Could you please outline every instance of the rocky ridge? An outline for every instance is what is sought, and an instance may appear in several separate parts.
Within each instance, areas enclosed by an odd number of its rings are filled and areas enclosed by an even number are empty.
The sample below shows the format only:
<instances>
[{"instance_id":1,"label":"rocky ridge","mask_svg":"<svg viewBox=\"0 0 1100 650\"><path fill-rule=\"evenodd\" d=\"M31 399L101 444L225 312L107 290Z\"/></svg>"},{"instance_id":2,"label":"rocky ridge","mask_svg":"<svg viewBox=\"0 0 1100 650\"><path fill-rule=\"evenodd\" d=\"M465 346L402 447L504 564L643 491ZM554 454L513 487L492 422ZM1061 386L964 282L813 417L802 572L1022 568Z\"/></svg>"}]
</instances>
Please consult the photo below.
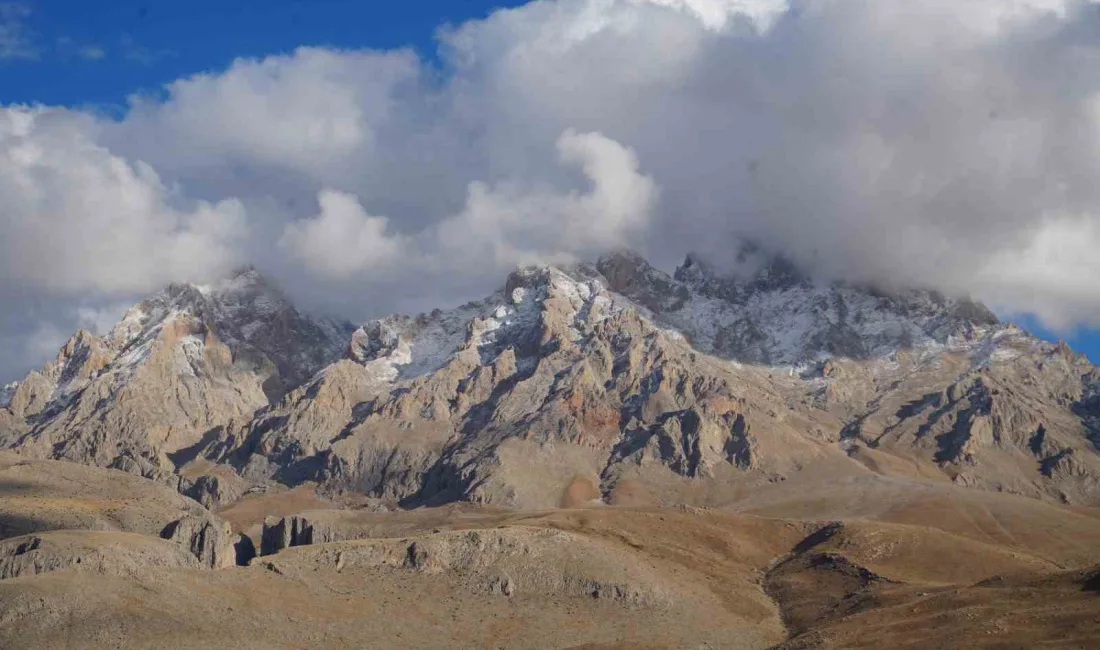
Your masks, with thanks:
<instances>
[{"instance_id":1,"label":"rocky ridge","mask_svg":"<svg viewBox=\"0 0 1100 650\"><path fill-rule=\"evenodd\" d=\"M188 455L186 450L234 419L250 419L257 409L281 399L288 389L298 385L344 352L351 326L303 316L253 268L245 268L214 286L174 285L132 307L105 337L81 330L67 342L53 362L5 389L4 408L8 418L0 418L0 442L27 455L121 468L152 478L170 477L180 463L169 458L174 454Z\"/></svg>"},{"instance_id":2,"label":"rocky ridge","mask_svg":"<svg viewBox=\"0 0 1100 650\"><path fill-rule=\"evenodd\" d=\"M636 255L620 252L591 265L519 270L489 299L416 317L395 316L368 323L353 335L349 356L207 450L209 457L234 465L249 480L317 481L333 490L365 493L410 504L465 500L523 507L555 507L570 491L613 502L640 484L667 501L681 500L687 490L719 500L735 485L779 480L829 458L845 459L853 472L867 471L867 453L926 464L947 481L1075 502L1092 502L1097 496L1095 451L1091 446L1086 374L1095 370L1082 358L1000 322L981 305L918 290L892 295L840 284L816 285L776 259L747 280L719 276L691 257L672 277L652 268ZM967 390L996 378L1034 395L1032 400L1000 399L988 436L981 419L973 426ZM915 408L931 395L933 386L944 397L936 409ZM1041 423L1045 448L1032 447ZM767 336L737 336L736 332L767 332Z\"/></svg>"},{"instance_id":3,"label":"rocky ridge","mask_svg":"<svg viewBox=\"0 0 1100 650\"><path fill-rule=\"evenodd\" d=\"M1099 503L1100 384L1096 368L1064 346L1047 344L998 319L979 304L926 291L886 291L837 283L816 283L787 261L749 250L741 254L750 271L720 272L692 256L671 276L629 252L608 255L594 264L520 269L487 299L414 317L393 316L369 322L356 330L302 317L251 269L214 288L178 286L136 306L106 338L78 332L51 366L16 385L0 415L3 442L43 456L118 467L195 492L210 506L233 498L248 485L319 483L329 494L365 494L407 506L462 500L524 508L548 508L594 501L716 504L730 501L744 490L822 468L848 475L874 474L931 480L1080 504ZM200 489L176 471L194 458L230 469L237 477L209 478Z\"/></svg>"}]
</instances>

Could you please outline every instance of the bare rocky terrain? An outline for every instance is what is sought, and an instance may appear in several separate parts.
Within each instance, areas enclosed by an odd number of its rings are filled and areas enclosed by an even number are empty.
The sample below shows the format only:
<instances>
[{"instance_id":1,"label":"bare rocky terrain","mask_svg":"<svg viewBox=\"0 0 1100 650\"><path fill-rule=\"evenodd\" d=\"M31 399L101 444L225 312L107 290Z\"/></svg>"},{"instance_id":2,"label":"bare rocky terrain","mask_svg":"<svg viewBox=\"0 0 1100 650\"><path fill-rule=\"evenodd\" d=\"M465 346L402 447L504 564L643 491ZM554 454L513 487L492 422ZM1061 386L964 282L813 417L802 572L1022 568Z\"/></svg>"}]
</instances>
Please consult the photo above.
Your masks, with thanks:
<instances>
[{"instance_id":1,"label":"bare rocky terrain","mask_svg":"<svg viewBox=\"0 0 1100 650\"><path fill-rule=\"evenodd\" d=\"M49 364L0 392L0 510L0 646L8 648L214 648L393 647L548 648L1087 648L1100 644L1100 371L1064 345L1046 343L998 319L980 304L931 292L817 283L783 260L746 248L735 271L719 272L693 257L669 276L628 251L588 264L517 269L493 295L451 310L376 320L358 327L305 316L252 268L212 286L175 285L137 305L105 337L79 331Z\"/></svg>"}]
</instances>

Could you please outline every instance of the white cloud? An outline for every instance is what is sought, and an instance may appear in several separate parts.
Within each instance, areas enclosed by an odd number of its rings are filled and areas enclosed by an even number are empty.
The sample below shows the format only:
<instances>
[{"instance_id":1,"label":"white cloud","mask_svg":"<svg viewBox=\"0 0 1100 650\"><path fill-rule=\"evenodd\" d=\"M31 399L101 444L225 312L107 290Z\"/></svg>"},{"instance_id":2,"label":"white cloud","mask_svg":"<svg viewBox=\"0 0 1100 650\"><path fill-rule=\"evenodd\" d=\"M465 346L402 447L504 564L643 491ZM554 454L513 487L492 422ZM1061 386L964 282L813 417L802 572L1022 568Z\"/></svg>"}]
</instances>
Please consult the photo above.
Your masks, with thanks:
<instances>
[{"instance_id":1,"label":"white cloud","mask_svg":"<svg viewBox=\"0 0 1100 650\"><path fill-rule=\"evenodd\" d=\"M723 29L735 16L742 16L748 19L760 30L768 30L775 20L789 9L788 0L632 0L638 3L650 3L689 12L699 18L704 25L711 29Z\"/></svg>"},{"instance_id":2,"label":"white cloud","mask_svg":"<svg viewBox=\"0 0 1100 650\"><path fill-rule=\"evenodd\" d=\"M215 204L185 201L164 185L149 165L122 159L89 139L90 125L85 117L54 109L7 108L0 111L0 194L5 198L0 214L0 229L5 233L0 243L0 270L5 284L22 284L61 293L93 292L107 294L150 290L175 279L197 279L225 273L235 261L234 244L245 232L245 215L240 202L230 199Z\"/></svg>"},{"instance_id":3,"label":"white cloud","mask_svg":"<svg viewBox=\"0 0 1100 650\"><path fill-rule=\"evenodd\" d=\"M598 253L611 248L643 241L658 198L658 189L653 179L640 173L638 159L633 151L599 133L578 133L569 129L557 139L558 163L581 169L590 186L587 192L570 191L564 192L509 181L492 186L477 181L469 186L464 211L439 223L434 235L438 247L448 259L459 261L460 268L475 265L481 260L493 260L493 270L535 261Z\"/></svg>"},{"instance_id":4,"label":"white cloud","mask_svg":"<svg viewBox=\"0 0 1100 650\"><path fill-rule=\"evenodd\" d=\"M593 254L603 247L630 243L667 267L693 249L720 258L739 236L751 236L823 275L970 292L1009 311L1033 311L1050 324L1100 323L1100 288L1089 282L1100 235L1100 4L1079 0L542 0L441 32L440 66L427 65L409 51L374 52L305 48L177 80L160 96L136 97L126 118L114 121L52 108L35 114L32 133L0 138L0 191L15 198L0 208L7 292L48 292L51 297L134 290L250 257L304 299L354 318L480 296L501 281L501 269L518 261ZM102 237L103 232L124 233L121 244Z\"/></svg>"},{"instance_id":5,"label":"white cloud","mask_svg":"<svg viewBox=\"0 0 1100 650\"><path fill-rule=\"evenodd\" d=\"M503 273L517 264L568 258L578 254L594 254L641 240L659 196L654 180L639 173L639 162L631 150L597 133L580 134L568 130L557 140L558 162L579 169L589 182L588 192L554 190L548 187L512 180L492 186L477 181L469 185L464 210L410 236L391 232L388 218L369 216L355 196L324 189L318 196L321 212L310 219L287 225L279 242L313 274L342 281L358 274L385 274L415 281L415 276L432 273L482 276Z\"/></svg>"},{"instance_id":6,"label":"white cloud","mask_svg":"<svg viewBox=\"0 0 1100 650\"><path fill-rule=\"evenodd\" d=\"M332 190L323 190L318 197L321 212L313 218L287 225L279 244L290 251L309 270L321 276L336 279L347 279L358 273L387 267L398 260L402 247L400 239L386 234L387 218L368 216L355 196Z\"/></svg>"},{"instance_id":7,"label":"white cloud","mask_svg":"<svg viewBox=\"0 0 1100 650\"><path fill-rule=\"evenodd\" d=\"M1046 315L1047 324L1059 330L1069 330L1079 321L1064 309L1065 304L1074 304L1100 315L1100 292L1097 285L1100 278L1100 223L1092 216L1063 216L1047 219L1022 236L1018 246L1004 249L991 257L972 279L976 290L986 293L991 301L1008 305L1017 313L1037 313Z\"/></svg>"},{"instance_id":8,"label":"white cloud","mask_svg":"<svg viewBox=\"0 0 1100 650\"><path fill-rule=\"evenodd\" d=\"M134 152L159 167L179 169L191 166L207 167L213 159L230 166L273 167L320 178L339 171L354 155L371 153L376 129L383 128L394 105L390 94L395 86L418 75L417 61L411 53L340 52L316 48L299 48L293 55L269 57L261 60L239 59L220 74L199 74L168 84L166 100L138 95L131 100L131 110L123 127L111 135L124 142L141 133L153 139L133 146Z\"/></svg>"}]
</instances>

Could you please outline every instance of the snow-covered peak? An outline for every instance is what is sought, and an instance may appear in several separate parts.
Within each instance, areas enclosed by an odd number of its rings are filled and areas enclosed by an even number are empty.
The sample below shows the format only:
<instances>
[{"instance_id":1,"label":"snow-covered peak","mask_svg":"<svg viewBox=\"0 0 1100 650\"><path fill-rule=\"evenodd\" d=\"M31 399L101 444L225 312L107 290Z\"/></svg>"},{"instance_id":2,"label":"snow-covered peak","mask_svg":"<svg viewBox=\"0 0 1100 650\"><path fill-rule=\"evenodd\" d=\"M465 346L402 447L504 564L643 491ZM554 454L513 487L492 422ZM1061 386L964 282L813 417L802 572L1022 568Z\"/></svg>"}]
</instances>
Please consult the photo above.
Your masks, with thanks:
<instances>
[{"instance_id":1,"label":"snow-covered peak","mask_svg":"<svg viewBox=\"0 0 1100 650\"><path fill-rule=\"evenodd\" d=\"M385 379L401 380L433 372L462 350L474 347L489 362L506 347L530 351L551 304L560 311L566 338L581 340L587 328L615 310L633 307L657 326L680 333L698 350L732 360L766 365L797 366L834 357L862 358L885 357L903 348L973 348L1006 327L978 303L948 298L935 292L914 290L890 293L840 283L817 284L787 260L746 247L739 257L740 272L722 272L691 255L673 277L649 265L643 257L631 251L617 251L600 258L595 265L581 263L566 267L537 266L520 269L510 275L503 289L484 299L450 310L415 316L393 316L367 323L355 335L351 356L365 365L385 360Z\"/></svg>"},{"instance_id":2,"label":"snow-covered peak","mask_svg":"<svg viewBox=\"0 0 1100 650\"><path fill-rule=\"evenodd\" d=\"M1005 328L985 306L965 299L953 299L933 291L914 289L890 292L838 282L818 283L783 256L770 255L750 244L740 249L729 269L719 269L696 256L689 256L672 277L648 265L639 255L617 254L601 260L598 266L612 289L650 310L657 321L686 335L701 350L735 360L772 365L798 365L831 357L867 358L888 355L899 349L974 342Z\"/></svg>"},{"instance_id":3,"label":"snow-covered peak","mask_svg":"<svg viewBox=\"0 0 1100 650\"><path fill-rule=\"evenodd\" d=\"M257 287L270 287L269 283L259 270L254 265L245 265L234 270L225 277L218 280L212 284L200 285L194 285L202 292L208 294L213 293L251 290Z\"/></svg>"},{"instance_id":4,"label":"snow-covered peak","mask_svg":"<svg viewBox=\"0 0 1100 650\"><path fill-rule=\"evenodd\" d=\"M293 309L291 303L279 289L265 278L255 267L247 266L235 271L228 277L214 284L195 287L200 293L214 302L224 310L244 310L256 315L268 315L284 310Z\"/></svg>"},{"instance_id":5,"label":"snow-covered peak","mask_svg":"<svg viewBox=\"0 0 1100 650\"><path fill-rule=\"evenodd\" d=\"M614 309L614 302L596 268L591 265L579 264L565 269L549 266L534 266L518 269L509 276L504 287L483 300L471 302L451 310L438 310L416 316L394 315L367 323L353 334L351 357L369 368L376 378L387 381L407 380L434 372L462 353L476 353L479 363L489 363L509 348L514 351L520 366L533 362L539 353L543 336L558 323L563 327L562 335L571 340L579 340Z\"/></svg>"}]
</instances>

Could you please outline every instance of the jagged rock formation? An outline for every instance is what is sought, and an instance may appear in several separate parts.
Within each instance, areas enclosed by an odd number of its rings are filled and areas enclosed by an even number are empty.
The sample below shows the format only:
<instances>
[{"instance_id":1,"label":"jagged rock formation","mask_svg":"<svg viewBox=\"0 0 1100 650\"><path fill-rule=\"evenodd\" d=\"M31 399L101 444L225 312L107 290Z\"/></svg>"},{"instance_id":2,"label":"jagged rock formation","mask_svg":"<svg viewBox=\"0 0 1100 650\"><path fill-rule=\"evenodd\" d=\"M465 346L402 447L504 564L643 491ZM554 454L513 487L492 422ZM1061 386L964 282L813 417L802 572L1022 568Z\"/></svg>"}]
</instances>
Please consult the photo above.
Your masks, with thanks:
<instances>
[{"instance_id":1,"label":"jagged rock formation","mask_svg":"<svg viewBox=\"0 0 1100 650\"><path fill-rule=\"evenodd\" d=\"M262 532L261 555L272 555L287 548L336 540L320 535L315 539L315 532L313 524L303 517L293 516L280 518L269 518L264 521Z\"/></svg>"},{"instance_id":2,"label":"jagged rock formation","mask_svg":"<svg viewBox=\"0 0 1100 650\"><path fill-rule=\"evenodd\" d=\"M701 260L690 256L675 273L674 294L685 299L653 309L659 319L689 335L694 345L719 356L748 363L786 365L818 362L831 357L862 359L889 355L897 350L946 343L953 338L971 338L983 329L998 326L998 319L983 306L968 300L950 299L934 291L911 290L888 292L841 283L817 284L782 257L765 257L750 247L740 253L747 265L757 256L755 273L747 278L719 274ZM668 295L667 282L645 264L638 274L645 280L632 282L628 295L643 287L642 293ZM617 264L617 256L601 261L601 271Z\"/></svg>"},{"instance_id":3,"label":"jagged rock formation","mask_svg":"<svg viewBox=\"0 0 1100 650\"><path fill-rule=\"evenodd\" d=\"M195 557L207 567L215 569L247 564L256 554L251 541L244 535L234 534L230 525L219 518L209 515L185 517L169 524L161 533L161 537L188 549Z\"/></svg>"},{"instance_id":4,"label":"jagged rock formation","mask_svg":"<svg viewBox=\"0 0 1100 650\"><path fill-rule=\"evenodd\" d=\"M198 502L208 509L214 510L238 500L251 489L238 477L228 477L215 474L205 474L191 481L181 478L180 491Z\"/></svg>"},{"instance_id":5,"label":"jagged rock formation","mask_svg":"<svg viewBox=\"0 0 1100 650\"><path fill-rule=\"evenodd\" d=\"M670 277L631 253L615 253L592 264L521 269L490 297L451 310L374 320L355 331L301 316L251 270L213 288L177 286L138 306L105 338L79 333L48 368L9 389L0 417L3 442L31 453L120 468L167 484L213 508L230 503L255 484L317 482L329 493L359 493L409 506L461 500L525 508L552 508L582 496L611 502L724 503L753 488L823 468L841 475L879 474L933 480L1078 504L1100 504L1100 382L1096 368L1063 346L1048 345L997 319L982 305L921 290L885 291L839 283L815 283L787 261L746 248L736 269L723 273L692 256ZM218 473L182 478L177 468L194 459L221 465Z\"/></svg>"},{"instance_id":6,"label":"jagged rock formation","mask_svg":"<svg viewBox=\"0 0 1100 650\"><path fill-rule=\"evenodd\" d=\"M592 266L526 269L513 274L503 289L486 300L414 318L393 317L369 323L353 335L350 355L246 426L233 431L207 450L213 458L234 464L249 479L316 480L329 487L419 504L461 499L525 507L554 507L577 476L593 481L607 499L623 484L654 484L675 499L685 490L677 478L723 485L777 480L826 458L854 457L858 443L942 468L945 477L964 484L1087 503L1099 496L1085 415L1089 403L1082 378L1092 367L1078 357L1051 364L1058 350L1000 322L980 305L916 290L893 296L841 284L816 286L783 261L774 259L746 281L718 276L692 258L671 278L632 254L616 254ZM983 420L964 383L1000 372L1021 391L1042 388L1027 418L1014 413L1024 404L1006 397L997 415ZM933 414L909 404L925 397L929 385L943 392L948 410L926 423L917 416ZM998 451L1011 444L1012 465L988 451L974 455L987 437ZM1037 455L1028 449L1042 420L1047 448ZM1026 424L1030 431L1001 437L1001 430ZM894 418L871 437L873 428L886 415ZM1055 386L1063 394L1053 401L1044 394ZM985 468L974 470L981 456L991 459ZM765 338L733 334L767 331ZM1019 376L1030 363L1035 377Z\"/></svg>"},{"instance_id":7,"label":"jagged rock formation","mask_svg":"<svg viewBox=\"0 0 1100 650\"><path fill-rule=\"evenodd\" d=\"M355 515L368 516L389 512L386 508L377 503L354 511L338 510L309 511L286 517L266 517L263 523L261 535L261 555L271 555L292 547L368 538L373 536L377 532L369 526L364 527L349 525L349 519L354 521Z\"/></svg>"},{"instance_id":8,"label":"jagged rock formation","mask_svg":"<svg viewBox=\"0 0 1100 650\"><path fill-rule=\"evenodd\" d=\"M253 269L244 269L216 286L174 285L131 308L111 332L102 338L82 330L66 343L55 360L4 391L4 417L0 417L0 441L24 454L124 469L151 478L164 478L193 456L188 450L235 420L250 420L256 410L281 398L289 388L300 384L344 352L351 327L303 316Z\"/></svg>"},{"instance_id":9,"label":"jagged rock formation","mask_svg":"<svg viewBox=\"0 0 1100 650\"><path fill-rule=\"evenodd\" d=\"M335 364L245 428L231 433L214 450L219 459L235 464L245 477L319 481L331 487L426 503L457 498L514 505L553 507L576 475L589 476L613 490L621 465L670 467L677 475L699 478L750 467L774 473L790 467L787 460L754 452L754 445L781 446L798 459L818 454L793 425L776 421L765 424L771 435L762 443L750 434L743 411L756 407L776 411L784 400L755 370L738 379L727 362L696 352L677 334L655 325L629 301L608 290L595 267L580 266L567 273L557 269L529 269L512 274L505 289L487 300L417 318L389 318L362 327L353 338L351 359ZM751 391L756 401L751 406L743 397Z\"/></svg>"},{"instance_id":10,"label":"jagged rock formation","mask_svg":"<svg viewBox=\"0 0 1100 650\"><path fill-rule=\"evenodd\" d=\"M897 376L895 383L880 392L843 433L852 444L908 453L942 468L952 480L963 485L1036 496L1050 494L1065 502L1095 503L1100 492L1100 458L1096 455L1094 410L1089 401L1089 378L1096 369L1084 358L1062 345L1043 344L1017 330L1007 329L982 342L964 365L946 356Z\"/></svg>"}]
</instances>

